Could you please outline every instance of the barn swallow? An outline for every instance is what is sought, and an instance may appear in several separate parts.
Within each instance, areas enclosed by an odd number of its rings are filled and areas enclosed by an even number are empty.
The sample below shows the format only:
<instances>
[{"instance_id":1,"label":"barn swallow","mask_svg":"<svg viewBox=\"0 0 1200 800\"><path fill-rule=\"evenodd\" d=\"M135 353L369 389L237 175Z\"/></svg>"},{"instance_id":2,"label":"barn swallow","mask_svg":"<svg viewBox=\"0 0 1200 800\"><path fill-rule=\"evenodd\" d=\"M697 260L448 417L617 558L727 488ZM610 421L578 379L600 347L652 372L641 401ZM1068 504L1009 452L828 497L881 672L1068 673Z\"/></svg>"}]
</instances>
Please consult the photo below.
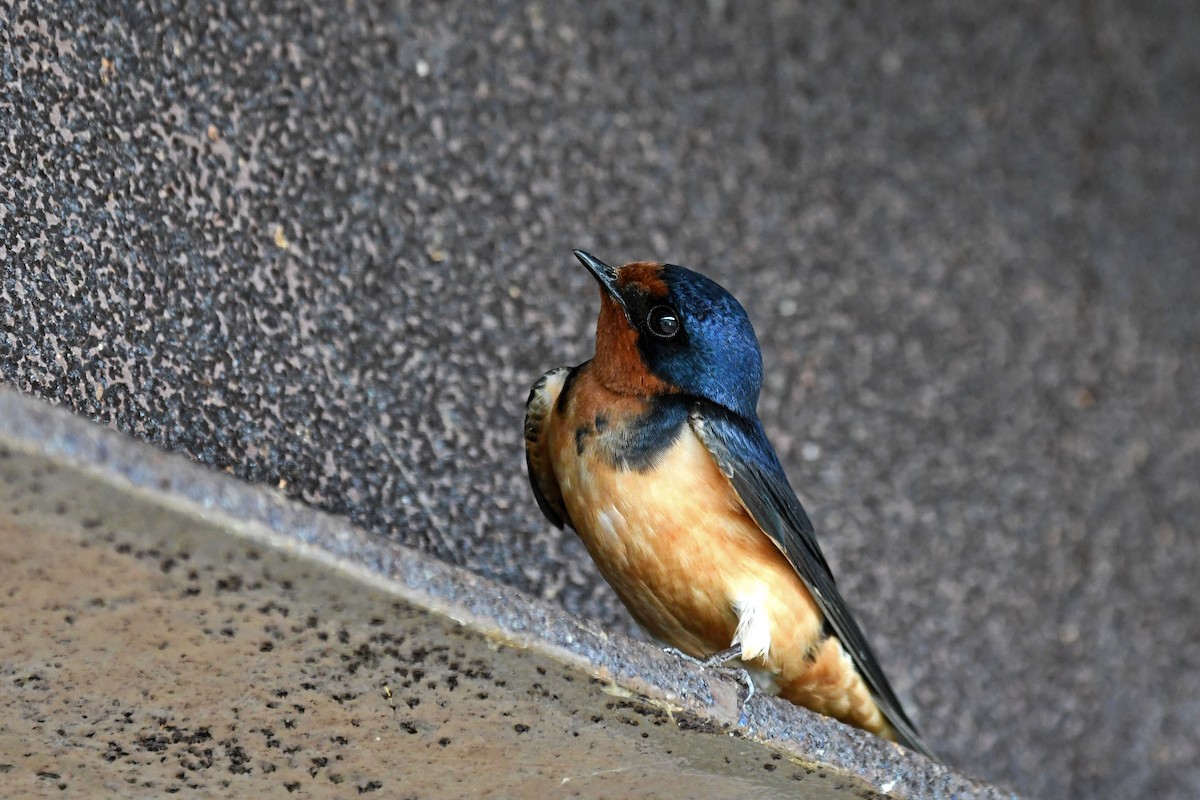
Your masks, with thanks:
<instances>
[{"instance_id":1,"label":"barn swallow","mask_svg":"<svg viewBox=\"0 0 1200 800\"><path fill-rule=\"evenodd\" d=\"M697 659L731 659L785 699L933 757L901 705L841 595L815 537L813 525L791 487L756 412L763 374L760 347L746 312L733 296L708 277L676 265L637 261L616 269L578 249L574 254L599 283L601 299L594 358L575 367L550 370L534 385L527 401L525 431L528 473L538 505L552 524L573 528L631 615L652 637Z\"/></svg>"}]
</instances>

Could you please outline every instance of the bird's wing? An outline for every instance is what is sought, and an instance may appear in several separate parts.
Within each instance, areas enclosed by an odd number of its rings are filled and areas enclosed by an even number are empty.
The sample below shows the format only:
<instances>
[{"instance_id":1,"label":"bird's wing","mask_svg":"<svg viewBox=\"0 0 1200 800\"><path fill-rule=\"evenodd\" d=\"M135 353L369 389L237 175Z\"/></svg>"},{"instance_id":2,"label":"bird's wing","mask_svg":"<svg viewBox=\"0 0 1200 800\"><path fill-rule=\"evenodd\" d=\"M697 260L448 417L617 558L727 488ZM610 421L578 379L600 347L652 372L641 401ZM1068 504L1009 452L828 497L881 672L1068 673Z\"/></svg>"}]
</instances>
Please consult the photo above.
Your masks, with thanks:
<instances>
[{"instance_id":1,"label":"bird's wing","mask_svg":"<svg viewBox=\"0 0 1200 800\"><path fill-rule=\"evenodd\" d=\"M744 419L723 408L701 401L691 412L690 425L736 491L743 506L786 557L802 579L844 648L869 687L878 705L904 745L931 758L935 758L904 711L869 646L863 633L837 589L833 576L818 546L812 524L790 485L759 421Z\"/></svg>"},{"instance_id":2,"label":"bird's wing","mask_svg":"<svg viewBox=\"0 0 1200 800\"><path fill-rule=\"evenodd\" d=\"M571 369L567 367L558 367L544 374L532 387L527 401L524 429L527 471L536 500L544 515L557 527L561 528L565 524L573 527L563 500L561 491L551 465L547 430L552 411Z\"/></svg>"}]
</instances>

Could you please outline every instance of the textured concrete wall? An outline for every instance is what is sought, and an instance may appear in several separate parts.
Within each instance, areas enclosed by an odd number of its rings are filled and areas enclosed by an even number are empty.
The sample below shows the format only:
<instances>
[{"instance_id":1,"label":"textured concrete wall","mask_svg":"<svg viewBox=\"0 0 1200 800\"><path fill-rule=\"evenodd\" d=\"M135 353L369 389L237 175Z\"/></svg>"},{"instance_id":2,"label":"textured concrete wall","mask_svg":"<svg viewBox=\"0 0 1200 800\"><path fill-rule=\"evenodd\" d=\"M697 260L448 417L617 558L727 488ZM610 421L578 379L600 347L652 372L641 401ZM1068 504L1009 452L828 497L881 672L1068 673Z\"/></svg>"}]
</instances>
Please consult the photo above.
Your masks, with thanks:
<instances>
[{"instance_id":1,"label":"textured concrete wall","mask_svg":"<svg viewBox=\"0 0 1200 800\"><path fill-rule=\"evenodd\" d=\"M1200 266L1200 56L1195 3L1039 3L1001 10L984 3L849 7L846 3L558 4L293 3L289 5L0 3L0 379L131 433L345 516L369 528L624 628L630 625L572 537L544 525L526 489L518 435L525 391L544 368L586 358L596 291L568 254L580 245L611 261L658 257L705 269L744 299L762 339L769 373L760 409L848 595L936 748L963 769L1042 797L1190 797L1200 788L1200 606L1193 588L1200 565L1200 420Z\"/></svg>"}]
</instances>

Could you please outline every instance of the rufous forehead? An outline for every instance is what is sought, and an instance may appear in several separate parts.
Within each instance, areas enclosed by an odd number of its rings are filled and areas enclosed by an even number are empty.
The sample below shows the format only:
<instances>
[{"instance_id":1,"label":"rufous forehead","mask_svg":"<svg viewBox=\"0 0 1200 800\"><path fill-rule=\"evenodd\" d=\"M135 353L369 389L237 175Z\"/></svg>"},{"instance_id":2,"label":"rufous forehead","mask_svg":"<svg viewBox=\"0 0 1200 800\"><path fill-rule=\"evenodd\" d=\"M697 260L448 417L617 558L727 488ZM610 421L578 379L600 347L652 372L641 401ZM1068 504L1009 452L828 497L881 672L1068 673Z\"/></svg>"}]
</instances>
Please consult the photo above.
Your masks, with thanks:
<instances>
[{"instance_id":1,"label":"rufous forehead","mask_svg":"<svg viewBox=\"0 0 1200 800\"><path fill-rule=\"evenodd\" d=\"M667 297L669 290L661 275L663 264L655 262L634 262L621 267L618 272L617 281L618 287L623 289L632 286L640 289L650 295L657 298Z\"/></svg>"}]
</instances>

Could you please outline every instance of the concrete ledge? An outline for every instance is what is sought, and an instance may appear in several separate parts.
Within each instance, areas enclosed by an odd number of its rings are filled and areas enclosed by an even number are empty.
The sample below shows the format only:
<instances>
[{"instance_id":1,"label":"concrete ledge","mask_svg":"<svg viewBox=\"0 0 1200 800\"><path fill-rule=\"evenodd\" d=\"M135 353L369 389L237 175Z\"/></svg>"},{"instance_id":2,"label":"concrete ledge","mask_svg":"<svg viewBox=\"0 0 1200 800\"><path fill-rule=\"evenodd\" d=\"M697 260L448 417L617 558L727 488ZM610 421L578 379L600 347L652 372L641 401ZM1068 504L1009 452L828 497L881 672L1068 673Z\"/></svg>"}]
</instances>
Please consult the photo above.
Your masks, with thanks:
<instances>
[{"instance_id":1,"label":"concrete ledge","mask_svg":"<svg viewBox=\"0 0 1200 800\"><path fill-rule=\"evenodd\" d=\"M323 609L322 624L374 627L373 642L393 627L403 629L409 655L451 645L462 655L442 671L471 674L464 651L476 653L476 672L509 676L480 703L507 720L503 708L521 708L537 718L574 721L532 750L544 756L548 748L581 768L598 749L596 735L580 737L580 710L618 705L654 725L600 736L606 765L575 785L586 796L678 787L677 778L645 775L631 789L629 769L641 774L655 752L689 774L690 796L722 796L745 781L762 790L784 791L792 780L808 781L806 790L822 797L998 798L1015 796L971 780L898 747L761 694L740 708L741 684L729 675L708 673L516 591L374 536L270 492L212 472L9 390L0 390L0 529L9 545L4 574L10 598L2 610L38 619L39 608L21 608L39 552L49 575L67 569L80 546L119 576L141 556L175 562L167 552L183 547L193 572L205 560L277 575L300 571L305 577L281 582L290 603ZM369 712L385 754L402 744L435 754L466 734L495 748L482 760L433 758L399 784L383 754L374 773L356 761L362 789L384 781L393 789L416 781L433 795L458 796L466 787L535 786L517 780L530 763L520 741L502 746L496 738L524 732L504 722L492 731L451 691L417 682L408 701L447 713L437 725L395 713L399 665L389 672L372 660L378 690ZM47 791L70 778L54 766L67 751L96 746L95 732L71 726L75 712L109 690L101 683L67 687L39 679L43 706L22 705L21 696L40 659L63 661L57 650L75 631L0 644L0 659L9 674L0 695L13 694L0 721L0 737L16 737L42 759L17 773ZM284 670L275 680L302 683L312 664L363 662L363 641L322 641L318 656L301 657L316 644L293 626L294 637L239 653L254 676ZM115 741L120 758L92 760L83 780L92 791L119 786L127 797L179 783L173 761L151 758L135 770L137 780L121 785L122 763L159 741L141 730L131 746ZM294 751L284 768L261 756L234 763L222 786L234 796L299 784L304 765ZM217 674L192 671L172 694L152 701L160 728L178 716L205 717L206 706L190 699L223 696ZM200 592L150 583L132 595L140 621L180 611L180 599ZM240 596L269 590L271 579L224 579L221 615L263 599ZM109 678L124 685L144 657L144 638L132 631L115 646L117 669ZM192 660L220 652L221 636L199 636L182 621L159 646L168 653L192 636ZM255 728L251 709L208 708L230 731L280 728L268 718ZM537 697L538 676L552 674L559 685L551 697ZM310 584L338 600L316 603ZM569 774L560 768L539 772L538 781ZM84 644L69 662L93 661ZM257 737L229 733L242 749ZM250 561L228 553L250 547ZM403 736L404 725L429 736ZM458 731L425 741L436 729ZM440 698L437 704L420 702L422 693ZM277 770L298 776L275 781ZM576 671L594 679L573 683ZM217 722L200 726L213 737ZM449 689L468 679L455 674Z\"/></svg>"}]
</instances>

